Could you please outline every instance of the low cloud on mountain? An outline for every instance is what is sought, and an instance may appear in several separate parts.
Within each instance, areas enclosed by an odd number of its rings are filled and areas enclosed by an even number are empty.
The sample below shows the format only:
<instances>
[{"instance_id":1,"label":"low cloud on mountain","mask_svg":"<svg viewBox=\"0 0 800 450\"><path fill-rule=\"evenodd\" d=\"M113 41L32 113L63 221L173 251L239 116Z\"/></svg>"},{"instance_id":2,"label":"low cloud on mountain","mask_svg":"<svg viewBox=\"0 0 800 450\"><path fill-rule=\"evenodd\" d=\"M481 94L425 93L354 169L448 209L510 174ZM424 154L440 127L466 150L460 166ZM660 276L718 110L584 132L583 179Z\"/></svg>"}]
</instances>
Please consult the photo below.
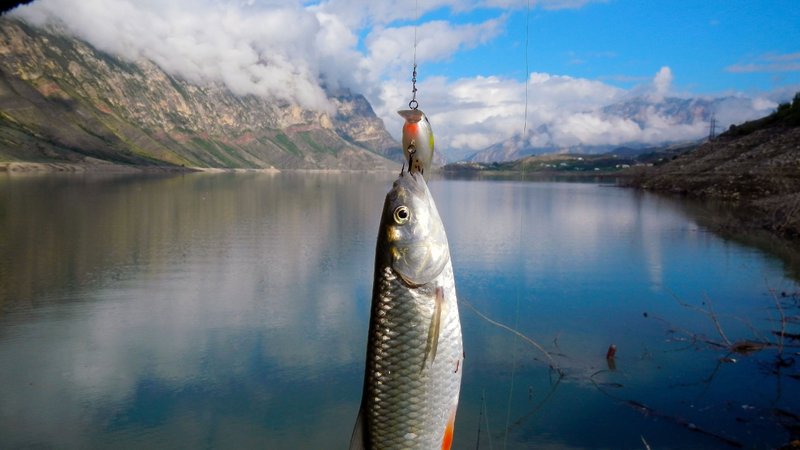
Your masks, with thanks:
<instances>
[{"instance_id":1,"label":"low cloud on mountain","mask_svg":"<svg viewBox=\"0 0 800 450\"><path fill-rule=\"evenodd\" d=\"M502 141L520 148L528 147L562 149L584 146L615 146L633 143L650 145L698 139L708 134L710 116L714 114L721 131L730 125L765 115L777 106L777 102L765 97L752 98L734 94L716 98L695 97L673 92L671 84L673 77L670 67L662 67L649 82L627 90L618 88L599 81L533 72L528 79L528 112L525 120L525 84L511 80L492 77L456 80L430 79L422 86L426 93L426 111L437 130L448 130L439 141L444 148L458 150L450 155L452 159L458 159Z\"/></svg>"},{"instance_id":2,"label":"low cloud on mountain","mask_svg":"<svg viewBox=\"0 0 800 450\"><path fill-rule=\"evenodd\" d=\"M158 0L84 0L39 0L16 10L15 15L35 25L55 25L105 51L130 59L148 58L167 71L195 83L222 83L238 95L254 94L301 105L305 108L333 112L325 91L345 87L364 94L395 137L399 135L401 121L395 112L409 104L415 18L445 8L458 12L481 8L521 9L527 5L524 0L499 0L458 2L454 0L434 0L417 4L418 9L380 2L337 0L314 2L295 0L236 1L180 0L165 2ZM672 90L674 75L669 67L662 67L650 81L626 90L601 81L539 72L529 74L526 117L526 83L502 76L474 76L463 78L428 76L419 80L418 87L424 94L423 108L433 124L438 147L453 158L524 133L528 146L615 145L633 141L647 143L698 138L707 133L708 119L700 113L693 121L678 120L656 105L671 97L690 97ZM457 53L480 46L506 32L507 13L500 12L491 18L456 23L433 18L423 19L416 31L419 38L416 55L418 64L445 63ZM732 93L730 103L718 103L717 118L722 127L765 114L777 105L776 98L747 98ZM653 107L641 109L635 118L613 113L603 108L628 101L633 98L645 99ZM583 7L593 0L551 0L538 2L533 7L545 10ZM763 63L796 64L796 54L764 56ZM758 70L760 66L744 64L729 67L729 71Z\"/></svg>"}]
</instances>

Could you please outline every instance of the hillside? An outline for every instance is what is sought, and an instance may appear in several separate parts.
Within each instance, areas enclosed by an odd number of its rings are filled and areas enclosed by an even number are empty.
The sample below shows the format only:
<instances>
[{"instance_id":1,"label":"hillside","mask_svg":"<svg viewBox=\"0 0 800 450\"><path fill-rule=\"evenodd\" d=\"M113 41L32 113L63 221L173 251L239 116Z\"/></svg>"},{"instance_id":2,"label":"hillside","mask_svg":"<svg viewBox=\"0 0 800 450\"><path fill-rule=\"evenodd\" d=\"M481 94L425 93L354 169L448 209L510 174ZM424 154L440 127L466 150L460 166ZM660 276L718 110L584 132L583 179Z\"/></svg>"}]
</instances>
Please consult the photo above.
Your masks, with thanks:
<instances>
[{"instance_id":1,"label":"hillside","mask_svg":"<svg viewBox=\"0 0 800 450\"><path fill-rule=\"evenodd\" d=\"M746 212L742 218L744 226L765 229L791 238L800 238L800 92L790 104L781 104L776 112L764 118L731 127L727 132L689 152L665 163L645 169L638 168L630 181L630 185L649 190L673 193L696 198L720 199L735 202Z\"/></svg>"},{"instance_id":2,"label":"hillside","mask_svg":"<svg viewBox=\"0 0 800 450\"><path fill-rule=\"evenodd\" d=\"M75 163L81 165L107 164L212 168L343 169L388 169L396 164L386 158L401 154L399 145L389 134L364 97L350 92L329 92L333 113L306 110L296 105L251 95L237 96L220 84L197 85L171 75L150 61L140 58L133 63L100 51L57 30L41 30L4 16L0 21L0 162Z\"/></svg>"},{"instance_id":3,"label":"hillside","mask_svg":"<svg viewBox=\"0 0 800 450\"><path fill-rule=\"evenodd\" d=\"M670 159L695 148L697 144L685 143L661 147L646 147L633 149L624 147L618 147L606 153L597 154L585 153L557 153L529 156L512 161L500 162L463 162L448 164L441 169L446 173L462 175L485 175L490 176L494 174L502 176L510 174L536 176L540 175L573 176L591 176L606 175L616 177L622 176L623 171L631 167L657 164Z\"/></svg>"}]
</instances>

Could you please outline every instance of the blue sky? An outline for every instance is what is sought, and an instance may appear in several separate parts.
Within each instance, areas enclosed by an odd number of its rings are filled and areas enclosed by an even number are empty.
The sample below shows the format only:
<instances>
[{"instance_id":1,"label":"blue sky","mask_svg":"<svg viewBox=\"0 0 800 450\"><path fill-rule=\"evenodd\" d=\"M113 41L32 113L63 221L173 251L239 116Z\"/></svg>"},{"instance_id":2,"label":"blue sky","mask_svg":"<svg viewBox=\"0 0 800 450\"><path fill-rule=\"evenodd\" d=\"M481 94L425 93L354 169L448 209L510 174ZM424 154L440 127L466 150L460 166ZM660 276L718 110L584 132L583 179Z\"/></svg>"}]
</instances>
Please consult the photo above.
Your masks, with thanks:
<instances>
[{"instance_id":1,"label":"blue sky","mask_svg":"<svg viewBox=\"0 0 800 450\"><path fill-rule=\"evenodd\" d=\"M650 79L663 65L671 68L678 88L688 92L705 93L768 91L788 85L800 85L800 5L797 1L685 0L610 0L606 2L588 3L580 7L548 10L532 5L528 23L528 67L532 71L602 80L619 87L629 87ZM525 77L526 9L484 8L456 15L447 7L421 15L420 21L449 20L454 23L476 23L506 15L508 19L497 37L484 45L460 53L452 58L420 67L421 76L437 74L454 78L501 74L522 81Z\"/></svg>"},{"instance_id":2,"label":"blue sky","mask_svg":"<svg viewBox=\"0 0 800 450\"><path fill-rule=\"evenodd\" d=\"M521 140L529 145L562 148L578 145L623 145L630 142L653 144L701 138L708 130L708 115L695 110L690 123L665 114L657 106L669 98L728 99L714 111L722 127L764 115L800 90L800 2L796 0L638 0L531 0L529 13L527 0L429 0L423 1L319 0L37 0L13 13L34 25L56 24L103 50L131 60L148 58L169 72L197 83L221 83L240 95L250 94L287 100L323 114L333 114L325 89L346 88L365 95L394 137L398 137L403 122L395 112L408 104L415 29L418 37L418 102L431 121L441 153L462 156L529 131ZM603 108L637 98L652 104L635 119L611 115Z\"/></svg>"}]
</instances>

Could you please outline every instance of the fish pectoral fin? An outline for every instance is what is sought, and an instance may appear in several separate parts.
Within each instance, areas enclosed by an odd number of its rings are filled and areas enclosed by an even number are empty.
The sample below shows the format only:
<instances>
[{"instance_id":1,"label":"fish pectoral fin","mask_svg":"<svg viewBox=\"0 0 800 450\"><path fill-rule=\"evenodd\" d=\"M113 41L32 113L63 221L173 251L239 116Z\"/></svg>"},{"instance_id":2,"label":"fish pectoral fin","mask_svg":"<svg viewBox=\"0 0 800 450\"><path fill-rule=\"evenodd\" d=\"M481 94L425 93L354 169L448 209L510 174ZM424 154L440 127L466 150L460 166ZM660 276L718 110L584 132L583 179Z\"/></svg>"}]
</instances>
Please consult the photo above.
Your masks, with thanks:
<instances>
[{"instance_id":1,"label":"fish pectoral fin","mask_svg":"<svg viewBox=\"0 0 800 450\"><path fill-rule=\"evenodd\" d=\"M356 421L351 438L349 450L366 450L365 435L364 429L366 424L364 417L364 409L362 404L359 410Z\"/></svg>"},{"instance_id":2,"label":"fish pectoral fin","mask_svg":"<svg viewBox=\"0 0 800 450\"><path fill-rule=\"evenodd\" d=\"M425 353L425 357L422 365L421 372L425 367L429 360L432 366L436 355L440 330L440 325L442 312L444 301L444 293L442 287L435 287L434 306L434 310L432 315L427 338Z\"/></svg>"}]
</instances>

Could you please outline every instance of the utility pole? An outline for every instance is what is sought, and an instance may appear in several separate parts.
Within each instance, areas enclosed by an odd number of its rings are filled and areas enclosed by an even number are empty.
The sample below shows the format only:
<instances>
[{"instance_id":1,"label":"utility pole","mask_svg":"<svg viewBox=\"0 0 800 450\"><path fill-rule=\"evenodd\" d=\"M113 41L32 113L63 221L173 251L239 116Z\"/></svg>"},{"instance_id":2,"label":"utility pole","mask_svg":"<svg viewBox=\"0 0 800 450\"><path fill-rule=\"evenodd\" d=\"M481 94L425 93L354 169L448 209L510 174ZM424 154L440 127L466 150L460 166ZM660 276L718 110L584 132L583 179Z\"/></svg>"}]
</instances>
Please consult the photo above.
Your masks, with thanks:
<instances>
[{"instance_id":1,"label":"utility pole","mask_svg":"<svg viewBox=\"0 0 800 450\"><path fill-rule=\"evenodd\" d=\"M716 136L716 129L717 121L716 123L715 113L712 113L710 120L709 127L709 138L708 136L709 141L714 140Z\"/></svg>"}]
</instances>

